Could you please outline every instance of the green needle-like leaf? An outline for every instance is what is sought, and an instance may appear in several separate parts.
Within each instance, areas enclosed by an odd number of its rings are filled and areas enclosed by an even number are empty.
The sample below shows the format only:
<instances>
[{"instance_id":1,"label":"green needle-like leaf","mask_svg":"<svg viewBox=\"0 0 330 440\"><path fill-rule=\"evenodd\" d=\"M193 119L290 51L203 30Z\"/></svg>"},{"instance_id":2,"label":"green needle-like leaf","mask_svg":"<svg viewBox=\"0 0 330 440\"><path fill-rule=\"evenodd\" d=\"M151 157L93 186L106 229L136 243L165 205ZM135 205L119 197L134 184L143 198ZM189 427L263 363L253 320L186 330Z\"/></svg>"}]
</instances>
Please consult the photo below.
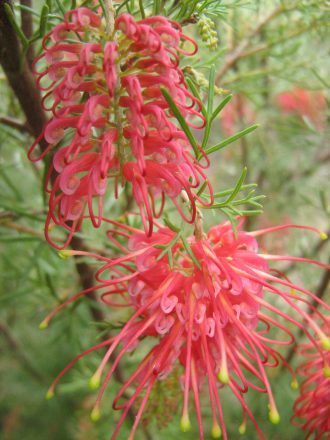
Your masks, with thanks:
<instances>
[{"instance_id":1,"label":"green needle-like leaf","mask_svg":"<svg viewBox=\"0 0 330 440\"><path fill-rule=\"evenodd\" d=\"M213 209L222 208L229 205L231 201L233 201L236 196L241 190L243 184L247 174L247 167L244 167L240 177L237 182L232 192L227 199L223 202L222 203L214 204L210 207L205 207L205 209Z\"/></svg>"},{"instance_id":2,"label":"green needle-like leaf","mask_svg":"<svg viewBox=\"0 0 330 440\"><path fill-rule=\"evenodd\" d=\"M160 261L165 255L165 254L170 253L172 248L181 237L181 232L179 232L169 243L158 256L156 259L156 261Z\"/></svg>"},{"instance_id":3,"label":"green needle-like leaf","mask_svg":"<svg viewBox=\"0 0 330 440\"><path fill-rule=\"evenodd\" d=\"M193 135L186 122L184 117L181 113L179 109L176 105L174 101L167 90L165 88L161 87L161 91L163 95L171 109L174 115L177 119L182 129L186 135L193 149L196 156L197 158L199 154L199 149L196 141Z\"/></svg>"},{"instance_id":4,"label":"green needle-like leaf","mask_svg":"<svg viewBox=\"0 0 330 440\"><path fill-rule=\"evenodd\" d=\"M201 269L201 267L200 263L197 259L192 250L188 242L185 237L181 236L182 242L188 254L196 266L200 269Z\"/></svg>"},{"instance_id":5,"label":"green needle-like leaf","mask_svg":"<svg viewBox=\"0 0 330 440\"><path fill-rule=\"evenodd\" d=\"M208 155L221 149L232 143L242 137L250 133L259 127L259 124L255 124L245 129L226 139L218 144L215 145L205 150L205 153ZM199 160L202 156L203 155L199 154L198 158Z\"/></svg>"},{"instance_id":6,"label":"green needle-like leaf","mask_svg":"<svg viewBox=\"0 0 330 440\"><path fill-rule=\"evenodd\" d=\"M234 95L228 95L228 96L224 98L221 102L216 108L213 112L211 116L211 121L213 121L227 104L230 102L233 96Z\"/></svg>"},{"instance_id":7,"label":"green needle-like leaf","mask_svg":"<svg viewBox=\"0 0 330 440\"><path fill-rule=\"evenodd\" d=\"M212 65L210 70L209 79L209 83L208 100L207 107L208 119L210 119L213 111L214 90L215 88L215 67L216 66Z\"/></svg>"}]
</instances>

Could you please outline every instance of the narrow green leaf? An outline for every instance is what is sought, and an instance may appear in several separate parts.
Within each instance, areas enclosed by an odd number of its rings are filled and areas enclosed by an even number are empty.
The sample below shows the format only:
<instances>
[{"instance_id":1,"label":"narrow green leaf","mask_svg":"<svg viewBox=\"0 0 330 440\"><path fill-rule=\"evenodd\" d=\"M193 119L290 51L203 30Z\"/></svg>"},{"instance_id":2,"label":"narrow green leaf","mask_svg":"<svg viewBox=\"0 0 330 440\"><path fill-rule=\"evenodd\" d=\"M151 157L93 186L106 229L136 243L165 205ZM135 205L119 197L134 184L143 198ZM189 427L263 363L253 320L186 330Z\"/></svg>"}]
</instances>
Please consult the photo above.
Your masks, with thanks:
<instances>
[{"instance_id":1,"label":"narrow green leaf","mask_svg":"<svg viewBox=\"0 0 330 440\"><path fill-rule=\"evenodd\" d=\"M186 122L184 117L181 113L179 109L176 105L169 93L165 88L161 87L161 91L163 95L171 109L173 113L177 119L182 129L185 133L193 149L196 156L197 158L199 154L199 149L196 141L193 135Z\"/></svg>"},{"instance_id":2,"label":"narrow green leaf","mask_svg":"<svg viewBox=\"0 0 330 440\"><path fill-rule=\"evenodd\" d=\"M240 176L237 182L233 191L226 201L227 204L231 202L236 196L239 193L244 182L247 174L247 167L244 167Z\"/></svg>"},{"instance_id":3,"label":"narrow green leaf","mask_svg":"<svg viewBox=\"0 0 330 440\"><path fill-rule=\"evenodd\" d=\"M214 90L215 88L215 67L213 64L210 69L209 78L209 83L208 100L207 107L208 119L210 119L213 111Z\"/></svg>"},{"instance_id":4,"label":"narrow green leaf","mask_svg":"<svg viewBox=\"0 0 330 440\"><path fill-rule=\"evenodd\" d=\"M228 96L224 98L221 102L216 108L212 114L211 117L211 121L213 121L227 104L232 100L233 95L228 95Z\"/></svg>"},{"instance_id":5,"label":"narrow green leaf","mask_svg":"<svg viewBox=\"0 0 330 440\"><path fill-rule=\"evenodd\" d=\"M16 21L15 16L11 8L8 3L5 3L4 6L5 12L10 23L17 35L21 41L24 49L28 44L28 40L25 35Z\"/></svg>"},{"instance_id":6,"label":"narrow green leaf","mask_svg":"<svg viewBox=\"0 0 330 440\"><path fill-rule=\"evenodd\" d=\"M166 253L171 252L171 250L172 248L181 237L181 232L179 232L168 244L161 253L160 253L156 259L156 261L160 261L165 255Z\"/></svg>"},{"instance_id":7,"label":"narrow green leaf","mask_svg":"<svg viewBox=\"0 0 330 440\"><path fill-rule=\"evenodd\" d=\"M211 147L204 151L208 155L221 149L232 143L242 137L252 132L259 127L259 124L255 124L245 129L226 139L218 144ZM198 157L199 160L202 156L201 153Z\"/></svg>"},{"instance_id":8,"label":"narrow green leaf","mask_svg":"<svg viewBox=\"0 0 330 440\"><path fill-rule=\"evenodd\" d=\"M144 19L146 17L143 4L143 0L139 0L139 6L142 19Z\"/></svg>"},{"instance_id":9,"label":"narrow green leaf","mask_svg":"<svg viewBox=\"0 0 330 440\"><path fill-rule=\"evenodd\" d=\"M259 209L257 210L244 210L240 211L241 215L245 216L249 216L258 215L263 213L263 210Z\"/></svg>"},{"instance_id":10,"label":"narrow green leaf","mask_svg":"<svg viewBox=\"0 0 330 440\"><path fill-rule=\"evenodd\" d=\"M181 231L181 228L178 227L172 223L166 215L165 213L164 221L165 225L170 229L175 232L177 232L177 233Z\"/></svg>"},{"instance_id":11,"label":"narrow green leaf","mask_svg":"<svg viewBox=\"0 0 330 440\"><path fill-rule=\"evenodd\" d=\"M16 4L13 6L16 8L30 13L30 14L35 16L38 17L40 16L40 14L32 8L29 7L24 5Z\"/></svg>"},{"instance_id":12,"label":"narrow green leaf","mask_svg":"<svg viewBox=\"0 0 330 440\"><path fill-rule=\"evenodd\" d=\"M61 1L59 0L55 0L56 3L58 8L64 16L65 12L66 12L64 7Z\"/></svg>"},{"instance_id":13,"label":"narrow green leaf","mask_svg":"<svg viewBox=\"0 0 330 440\"><path fill-rule=\"evenodd\" d=\"M199 196L202 194L206 187L208 182L206 179L198 191L196 195Z\"/></svg>"},{"instance_id":14,"label":"narrow green leaf","mask_svg":"<svg viewBox=\"0 0 330 440\"><path fill-rule=\"evenodd\" d=\"M232 193L234 189L235 188L230 188L230 189L216 193L214 194L214 198L219 198L224 197ZM244 191L252 188L256 188L257 186L257 184L253 183L249 184L243 185L242 184L241 191Z\"/></svg>"},{"instance_id":15,"label":"narrow green leaf","mask_svg":"<svg viewBox=\"0 0 330 440\"><path fill-rule=\"evenodd\" d=\"M198 261L191 248L189 245L189 244L185 237L181 236L182 242L188 254L196 266L200 269L201 269L201 266L199 261Z\"/></svg>"},{"instance_id":16,"label":"narrow green leaf","mask_svg":"<svg viewBox=\"0 0 330 440\"><path fill-rule=\"evenodd\" d=\"M231 201L233 201L236 196L240 191L246 177L247 173L247 167L244 167L240 177L237 182L233 190L227 199L223 202L222 203L214 204L210 207L205 207L205 209L216 209L225 207L229 205Z\"/></svg>"},{"instance_id":17,"label":"narrow green leaf","mask_svg":"<svg viewBox=\"0 0 330 440\"><path fill-rule=\"evenodd\" d=\"M48 19L49 9L47 5L45 4L42 9L41 14L39 28L39 36L42 37L45 35L46 31L47 23Z\"/></svg>"},{"instance_id":18,"label":"narrow green leaf","mask_svg":"<svg viewBox=\"0 0 330 440\"><path fill-rule=\"evenodd\" d=\"M186 81L191 91L196 98L200 101L201 105L201 110L203 115L207 120L207 116L208 117L206 108L203 103L199 92L195 84L192 80L190 77L186 78Z\"/></svg>"},{"instance_id":19,"label":"narrow green leaf","mask_svg":"<svg viewBox=\"0 0 330 440\"><path fill-rule=\"evenodd\" d=\"M171 250L169 249L167 253L169 265L172 270L173 267L173 258Z\"/></svg>"}]
</instances>

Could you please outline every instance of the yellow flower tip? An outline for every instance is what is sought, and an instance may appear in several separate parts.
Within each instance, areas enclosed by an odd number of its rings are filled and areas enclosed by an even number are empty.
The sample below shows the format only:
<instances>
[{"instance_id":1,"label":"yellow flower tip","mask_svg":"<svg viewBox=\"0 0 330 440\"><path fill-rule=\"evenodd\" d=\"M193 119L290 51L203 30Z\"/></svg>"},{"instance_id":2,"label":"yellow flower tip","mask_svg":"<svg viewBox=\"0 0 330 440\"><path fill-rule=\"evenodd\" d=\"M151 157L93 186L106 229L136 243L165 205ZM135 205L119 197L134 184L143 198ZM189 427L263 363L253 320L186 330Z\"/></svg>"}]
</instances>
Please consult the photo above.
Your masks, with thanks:
<instances>
[{"instance_id":1,"label":"yellow flower tip","mask_svg":"<svg viewBox=\"0 0 330 440\"><path fill-rule=\"evenodd\" d=\"M229 378L228 371L225 369L221 369L218 374L218 378L220 382L224 384L228 384L229 382Z\"/></svg>"},{"instance_id":2,"label":"yellow flower tip","mask_svg":"<svg viewBox=\"0 0 330 440\"><path fill-rule=\"evenodd\" d=\"M48 329L49 321L46 319L42 321L39 325L39 330L45 330L47 327Z\"/></svg>"},{"instance_id":3,"label":"yellow flower tip","mask_svg":"<svg viewBox=\"0 0 330 440\"><path fill-rule=\"evenodd\" d=\"M329 378L330 376L330 368L329 366L325 366L323 369L323 372L324 376Z\"/></svg>"},{"instance_id":4,"label":"yellow flower tip","mask_svg":"<svg viewBox=\"0 0 330 440\"><path fill-rule=\"evenodd\" d=\"M95 390L99 388L101 383L100 376L97 374L95 374L89 379L88 384L88 385L91 390Z\"/></svg>"},{"instance_id":5,"label":"yellow flower tip","mask_svg":"<svg viewBox=\"0 0 330 440\"><path fill-rule=\"evenodd\" d=\"M243 423L239 426L238 431L241 435L244 435L246 432L246 423Z\"/></svg>"},{"instance_id":6,"label":"yellow flower tip","mask_svg":"<svg viewBox=\"0 0 330 440\"><path fill-rule=\"evenodd\" d=\"M290 294L292 295L296 295L296 290L292 288L291 290L290 288Z\"/></svg>"},{"instance_id":7,"label":"yellow flower tip","mask_svg":"<svg viewBox=\"0 0 330 440\"><path fill-rule=\"evenodd\" d=\"M330 339L326 337L325 337L321 339L320 343L321 347L328 351L330 351Z\"/></svg>"},{"instance_id":8,"label":"yellow flower tip","mask_svg":"<svg viewBox=\"0 0 330 440\"><path fill-rule=\"evenodd\" d=\"M59 257L64 260L65 260L72 256L73 255L72 250L60 250L58 253Z\"/></svg>"},{"instance_id":9,"label":"yellow flower tip","mask_svg":"<svg viewBox=\"0 0 330 440\"><path fill-rule=\"evenodd\" d=\"M101 416L100 411L98 407L95 407L92 411L90 415L90 419L94 422L96 422L100 420Z\"/></svg>"},{"instance_id":10,"label":"yellow flower tip","mask_svg":"<svg viewBox=\"0 0 330 440\"><path fill-rule=\"evenodd\" d=\"M217 424L215 424L212 428L211 432L211 436L213 439L217 439L221 438L222 434L222 432L220 426Z\"/></svg>"},{"instance_id":11,"label":"yellow flower tip","mask_svg":"<svg viewBox=\"0 0 330 440\"><path fill-rule=\"evenodd\" d=\"M45 400L50 400L54 397L55 393L53 389L49 389L46 394L45 398L47 399Z\"/></svg>"},{"instance_id":12,"label":"yellow flower tip","mask_svg":"<svg viewBox=\"0 0 330 440\"><path fill-rule=\"evenodd\" d=\"M276 424L275 425L280 423L280 416L276 409L269 411L269 419L272 424Z\"/></svg>"},{"instance_id":13,"label":"yellow flower tip","mask_svg":"<svg viewBox=\"0 0 330 440\"><path fill-rule=\"evenodd\" d=\"M298 390L299 388L299 384L297 380L293 380L291 383L291 386L292 390Z\"/></svg>"},{"instance_id":14,"label":"yellow flower tip","mask_svg":"<svg viewBox=\"0 0 330 440\"><path fill-rule=\"evenodd\" d=\"M191 428L191 424L188 415L183 415L180 421L180 428L182 432L186 432L190 430Z\"/></svg>"},{"instance_id":15,"label":"yellow flower tip","mask_svg":"<svg viewBox=\"0 0 330 440\"><path fill-rule=\"evenodd\" d=\"M326 233L322 232L320 234L320 239L323 240L327 240L328 239L328 235Z\"/></svg>"}]
</instances>

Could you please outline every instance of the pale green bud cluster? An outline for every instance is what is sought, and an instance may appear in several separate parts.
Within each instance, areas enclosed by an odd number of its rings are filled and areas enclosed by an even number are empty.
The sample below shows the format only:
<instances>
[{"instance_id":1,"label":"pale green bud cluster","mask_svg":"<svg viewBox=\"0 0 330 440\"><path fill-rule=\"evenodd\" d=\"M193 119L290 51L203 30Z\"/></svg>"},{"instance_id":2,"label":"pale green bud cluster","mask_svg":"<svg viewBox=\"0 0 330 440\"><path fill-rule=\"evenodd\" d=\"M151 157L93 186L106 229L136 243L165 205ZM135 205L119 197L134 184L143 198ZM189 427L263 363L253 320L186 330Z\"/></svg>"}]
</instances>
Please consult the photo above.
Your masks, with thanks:
<instances>
[{"instance_id":1,"label":"pale green bud cluster","mask_svg":"<svg viewBox=\"0 0 330 440\"><path fill-rule=\"evenodd\" d=\"M208 91L209 89L209 83L208 79L204 76L204 74L200 72L189 66L184 67L184 72L189 74L193 77L194 81L198 87L199 88ZM222 88L220 88L215 85L214 87L214 91L216 95L221 95L228 94L228 90L226 90Z\"/></svg>"},{"instance_id":2,"label":"pale green bud cluster","mask_svg":"<svg viewBox=\"0 0 330 440\"><path fill-rule=\"evenodd\" d=\"M214 50L217 48L219 41L218 35L215 26L215 24L211 19L204 15L203 16L202 14L197 23L198 29L200 34L202 38L202 41L205 42L206 46L212 50Z\"/></svg>"}]
</instances>

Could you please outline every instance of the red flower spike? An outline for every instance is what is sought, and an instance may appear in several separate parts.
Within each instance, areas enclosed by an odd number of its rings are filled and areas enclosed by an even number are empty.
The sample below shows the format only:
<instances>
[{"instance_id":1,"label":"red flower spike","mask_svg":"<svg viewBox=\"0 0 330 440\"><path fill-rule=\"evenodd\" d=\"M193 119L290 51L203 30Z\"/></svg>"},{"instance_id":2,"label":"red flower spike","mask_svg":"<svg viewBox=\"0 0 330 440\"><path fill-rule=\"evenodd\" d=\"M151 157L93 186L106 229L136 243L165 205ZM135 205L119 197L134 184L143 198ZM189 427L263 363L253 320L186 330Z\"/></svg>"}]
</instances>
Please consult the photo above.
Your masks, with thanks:
<instances>
[{"instance_id":1,"label":"red flower spike","mask_svg":"<svg viewBox=\"0 0 330 440\"><path fill-rule=\"evenodd\" d=\"M306 431L306 435L305 440L311 439L312 435L315 440L328 439L330 434L330 351L323 349L318 343L316 350L314 345L310 343L299 345L297 351L302 358L306 358L297 371L305 378L300 388L300 395L294 405L294 416L292 421L294 425ZM328 317L327 321L329 326L330 320ZM329 331L328 327L325 331Z\"/></svg>"},{"instance_id":2,"label":"red flower spike","mask_svg":"<svg viewBox=\"0 0 330 440\"><path fill-rule=\"evenodd\" d=\"M81 226L87 206L89 215L95 227L101 225L102 209L102 199L108 186L108 179L114 177L115 197L118 193L118 181L128 180L133 185L133 194L140 208L146 233L151 234L153 229L153 219L156 208L156 200L160 199L159 215L161 215L167 194L178 207L178 198L182 190L187 191L192 207L192 219L188 219L179 207L180 212L185 220L192 222L196 211L195 202L206 203L194 193L205 179L202 167L191 154L191 147L185 135L174 124L175 120L168 105L161 92L161 87L167 88L189 125L198 129L205 125L205 119L200 113L201 103L189 92L182 72L178 66L181 53L189 54L181 46L185 43L193 46L193 54L197 49L196 43L182 33L180 25L162 17L155 17L137 22L128 14L121 15L115 21L115 30L110 41L104 38L105 26L100 16L85 7L67 12L63 22L57 25L43 40L44 52L35 60L33 67L40 90L47 92L41 101L44 109L53 113L42 134L32 146L29 152L29 158L34 161L42 158L52 149L56 151L52 171L48 173L51 184L48 220L46 224L46 235L49 242L58 249L63 248L51 241L48 228L54 224L62 226L73 234ZM105 159L103 148L108 132L114 133L111 142L111 159ZM32 157L42 136L50 144L39 157ZM98 212L95 219L93 204L94 199L98 199ZM213 200L212 188L208 184L211 204ZM161 175L157 179L154 173L162 169Z\"/></svg>"},{"instance_id":3,"label":"red flower spike","mask_svg":"<svg viewBox=\"0 0 330 440\"><path fill-rule=\"evenodd\" d=\"M329 311L330 307L305 289L291 283L288 279L273 275L268 265L272 260L297 261L295 257L266 255L259 253L256 236L288 227L301 227L296 225L284 225L250 233L242 231L242 220L239 225L236 238L229 222L213 227L205 237L199 240L194 237L186 239L199 264L197 268L180 237L175 241L175 233L169 229L159 226L152 237L127 225L108 221L120 229L112 231L114 242L116 234L127 239L127 249L124 255L113 260L79 251L69 251L73 255L90 255L105 263L96 273L98 285L69 299L66 304L96 289L106 289L102 296L103 303L121 307L132 307L135 311L119 333L108 341L106 354L90 382L102 384L92 415L99 414L101 398L121 358L127 353L138 348L144 338L153 339L155 344L115 397L113 407L122 410L122 415L112 437L114 440L130 408L141 394L143 403L140 409L130 437L132 439L153 384L170 374L175 364L180 363L183 368L182 384L183 392L183 403L181 427L183 431L189 430L189 395L193 396L201 440L204 438L201 412L200 392L206 379L212 414L212 436L217 439L221 431L224 439L228 438L224 419L220 388L228 386L243 408L243 422L239 428L240 432L245 432L247 416L251 419L261 439L265 439L243 395L251 388L268 396L270 422L277 424L280 420L266 368L275 368L281 363L290 370L295 384L296 378L292 370L277 350L276 345L291 345L294 341L294 336L290 329L292 325L302 330L324 361L330 348L329 331L329 321L319 312L320 326L306 310L315 311L312 302L316 301ZM102 375L114 350L121 345L121 349L102 381ZM305 319L304 325L282 310L284 306ZM64 307L65 303L57 307L44 321L44 327L56 312ZM129 388L133 390L130 398L120 403L123 395ZM51 385L50 392L54 392L55 386L66 370L68 366ZM310 260L299 260L330 269L327 265ZM276 329L277 340L267 336L271 331ZM167 252L171 252L172 256L170 266ZM164 252L171 241L173 246ZM70 363L71 367L82 355Z\"/></svg>"}]
</instances>

